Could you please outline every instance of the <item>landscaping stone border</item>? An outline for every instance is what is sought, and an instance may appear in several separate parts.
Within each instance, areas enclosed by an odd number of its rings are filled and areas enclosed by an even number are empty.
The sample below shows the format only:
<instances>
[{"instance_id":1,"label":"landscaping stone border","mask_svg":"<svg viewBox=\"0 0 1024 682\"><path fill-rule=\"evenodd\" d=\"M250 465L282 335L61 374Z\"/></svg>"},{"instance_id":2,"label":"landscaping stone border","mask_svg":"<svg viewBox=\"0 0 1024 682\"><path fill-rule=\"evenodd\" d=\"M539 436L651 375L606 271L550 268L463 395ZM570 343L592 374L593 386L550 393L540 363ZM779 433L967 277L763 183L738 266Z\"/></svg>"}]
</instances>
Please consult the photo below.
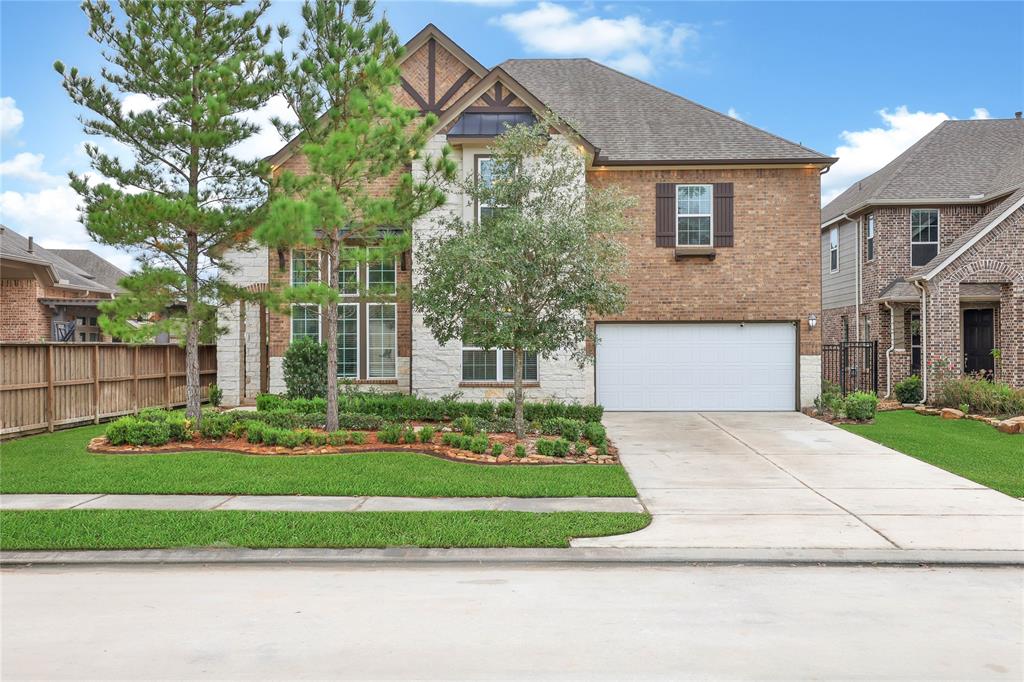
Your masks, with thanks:
<instances>
[{"instance_id":1,"label":"landscaping stone border","mask_svg":"<svg viewBox=\"0 0 1024 682\"><path fill-rule=\"evenodd\" d=\"M970 414L954 408L934 408L923 405L917 405L913 410L922 416L936 416L946 420L968 419L986 423L996 428L1001 432L1009 434L1024 434L1024 415L1011 417L1003 420L979 414Z\"/></svg>"}]
</instances>

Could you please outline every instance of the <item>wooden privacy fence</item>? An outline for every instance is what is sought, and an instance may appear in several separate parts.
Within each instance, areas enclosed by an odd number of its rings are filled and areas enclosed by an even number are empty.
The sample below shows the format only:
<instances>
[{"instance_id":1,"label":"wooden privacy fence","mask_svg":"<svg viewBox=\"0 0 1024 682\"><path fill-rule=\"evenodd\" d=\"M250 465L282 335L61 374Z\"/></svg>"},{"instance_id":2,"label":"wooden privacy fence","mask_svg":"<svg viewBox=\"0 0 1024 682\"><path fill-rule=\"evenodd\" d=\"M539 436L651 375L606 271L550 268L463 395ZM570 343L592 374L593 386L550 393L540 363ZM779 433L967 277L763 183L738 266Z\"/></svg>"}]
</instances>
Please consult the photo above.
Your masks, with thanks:
<instances>
[{"instance_id":1,"label":"wooden privacy fence","mask_svg":"<svg viewBox=\"0 0 1024 682\"><path fill-rule=\"evenodd\" d=\"M105 343L0 343L0 437L90 422L133 413L145 407L174 407L184 405L186 400L184 349L174 344L132 345ZM201 392L204 399L208 396L208 387L216 378L216 345L200 347Z\"/></svg>"}]
</instances>

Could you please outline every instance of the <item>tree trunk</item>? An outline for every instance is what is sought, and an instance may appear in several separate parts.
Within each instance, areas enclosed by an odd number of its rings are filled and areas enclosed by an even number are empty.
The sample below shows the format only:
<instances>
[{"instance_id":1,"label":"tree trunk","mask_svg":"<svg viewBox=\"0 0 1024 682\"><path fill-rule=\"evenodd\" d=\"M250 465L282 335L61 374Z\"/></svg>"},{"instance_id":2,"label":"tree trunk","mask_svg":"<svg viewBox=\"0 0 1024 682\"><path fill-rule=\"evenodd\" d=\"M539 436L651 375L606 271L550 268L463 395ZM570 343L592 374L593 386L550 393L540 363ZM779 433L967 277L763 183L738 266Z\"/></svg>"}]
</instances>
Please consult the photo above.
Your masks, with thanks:
<instances>
[{"instance_id":1,"label":"tree trunk","mask_svg":"<svg viewBox=\"0 0 1024 682\"><path fill-rule=\"evenodd\" d=\"M326 306L323 317L323 332L326 336L327 354L326 370L327 374L326 417L326 430L331 433L339 429L338 416L337 348L337 331L338 309L337 304L331 303ZM327 269L327 282L333 291L338 289L338 268L340 261L340 241L331 240L331 246L324 265Z\"/></svg>"},{"instance_id":2,"label":"tree trunk","mask_svg":"<svg viewBox=\"0 0 1024 682\"><path fill-rule=\"evenodd\" d=\"M185 368L186 390L186 415L197 426L201 423L201 395L199 365L199 337L201 322L199 318L198 257L198 236L190 232L187 237L186 272L186 349Z\"/></svg>"},{"instance_id":3,"label":"tree trunk","mask_svg":"<svg viewBox=\"0 0 1024 682\"><path fill-rule=\"evenodd\" d=\"M513 370L514 378L514 428L517 438L523 438L525 434L524 410L523 407L524 401L523 384L524 352L520 347L513 350L514 360L514 366Z\"/></svg>"}]
</instances>

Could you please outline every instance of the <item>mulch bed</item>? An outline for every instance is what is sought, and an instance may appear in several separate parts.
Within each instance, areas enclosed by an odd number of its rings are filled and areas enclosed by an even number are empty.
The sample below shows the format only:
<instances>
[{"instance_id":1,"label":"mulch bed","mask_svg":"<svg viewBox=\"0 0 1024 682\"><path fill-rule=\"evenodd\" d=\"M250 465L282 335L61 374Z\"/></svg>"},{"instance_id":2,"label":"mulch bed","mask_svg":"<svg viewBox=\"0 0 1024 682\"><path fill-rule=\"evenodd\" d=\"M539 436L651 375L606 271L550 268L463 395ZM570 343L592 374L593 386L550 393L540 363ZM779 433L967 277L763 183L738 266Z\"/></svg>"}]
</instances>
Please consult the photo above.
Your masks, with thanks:
<instances>
[{"instance_id":1,"label":"mulch bed","mask_svg":"<svg viewBox=\"0 0 1024 682\"><path fill-rule=\"evenodd\" d=\"M101 454L162 454L193 451L222 451L258 456L305 456L347 454L363 452L411 452L433 456L453 461L481 464L510 465L526 465L619 464L617 449L609 443L607 456L598 455L595 447L589 447L586 455L569 454L561 458L540 455L536 453L534 444L538 437L529 436L520 440L512 433L487 434L490 442L502 442L505 446L505 453L496 457L490 454L479 454L442 445L440 432L430 443L400 444L389 444L378 441L375 432L366 432L366 443L359 445L313 447L308 445L292 448L249 443L246 439L228 436L222 439L210 439L196 438L190 441L172 442L159 446L111 445L105 436L93 438L86 447L89 452ZM515 442L524 445L527 451L527 457L517 457L513 454Z\"/></svg>"}]
</instances>

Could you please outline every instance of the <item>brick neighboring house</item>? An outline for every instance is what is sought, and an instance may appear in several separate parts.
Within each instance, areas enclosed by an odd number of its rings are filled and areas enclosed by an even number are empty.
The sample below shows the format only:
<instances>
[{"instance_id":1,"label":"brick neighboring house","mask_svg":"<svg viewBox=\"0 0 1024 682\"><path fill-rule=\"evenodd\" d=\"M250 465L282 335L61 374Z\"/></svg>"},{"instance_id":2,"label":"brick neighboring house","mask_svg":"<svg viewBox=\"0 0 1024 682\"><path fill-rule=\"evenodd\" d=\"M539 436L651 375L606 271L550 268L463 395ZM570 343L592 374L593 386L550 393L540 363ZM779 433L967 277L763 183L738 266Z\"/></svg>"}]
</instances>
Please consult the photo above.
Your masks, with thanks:
<instances>
[{"instance_id":1,"label":"brick neighboring house","mask_svg":"<svg viewBox=\"0 0 1024 682\"><path fill-rule=\"evenodd\" d=\"M820 330L811 323L821 313L817 239L820 221L820 175L833 159L587 59L512 59L488 70L436 28L429 24L406 45L399 102L440 117L424 155L437 154L448 144L464 178L486 170L488 144L508 123L531 123L548 108L568 122L573 132L590 154L584 181L594 185L618 185L639 199L631 214L633 229L622 238L628 248L630 299L622 316L594 320L599 338L594 364L581 368L567 355L526 359L527 398L603 403L610 409L791 409L810 404L820 389ZM339 368L343 379L361 387L435 397L460 391L468 399L504 399L511 388L511 354L437 342L407 300L371 301L354 296L345 303L339 330ZM294 306L289 317L250 303L224 308L220 322L228 331L218 342L218 379L226 404L251 402L259 391L283 392L282 356L293 338L324 336L315 306ZM254 289L302 282L320 266L301 252L285 253L255 248L234 253L234 282ZM412 224L413 248L399 260L346 274L361 281L415 286L417 254L443 211L477 219L479 208L453 190L445 206ZM302 171L305 162L293 141L269 159L273 167ZM418 159L409 167L414 175L423 171Z\"/></svg>"},{"instance_id":2,"label":"brick neighboring house","mask_svg":"<svg viewBox=\"0 0 1024 682\"><path fill-rule=\"evenodd\" d=\"M936 361L951 362L954 374L984 372L1020 388L1024 384L1024 122L1018 113L1016 119L945 121L885 167L853 185L822 209L821 241L824 343L861 339L879 341L879 394L888 394L895 383L914 373L924 377L933 398L942 377L929 367ZM1000 350L997 362L992 349Z\"/></svg>"},{"instance_id":3,"label":"brick neighboring house","mask_svg":"<svg viewBox=\"0 0 1024 682\"><path fill-rule=\"evenodd\" d=\"M31 342L50 341L89 342L110 341L98 326L98 302L115 297L119 291L117 282L127 274L91 251L45 249L6 226L0 226L0 342Z\"/></svg>"}]
</instances>

